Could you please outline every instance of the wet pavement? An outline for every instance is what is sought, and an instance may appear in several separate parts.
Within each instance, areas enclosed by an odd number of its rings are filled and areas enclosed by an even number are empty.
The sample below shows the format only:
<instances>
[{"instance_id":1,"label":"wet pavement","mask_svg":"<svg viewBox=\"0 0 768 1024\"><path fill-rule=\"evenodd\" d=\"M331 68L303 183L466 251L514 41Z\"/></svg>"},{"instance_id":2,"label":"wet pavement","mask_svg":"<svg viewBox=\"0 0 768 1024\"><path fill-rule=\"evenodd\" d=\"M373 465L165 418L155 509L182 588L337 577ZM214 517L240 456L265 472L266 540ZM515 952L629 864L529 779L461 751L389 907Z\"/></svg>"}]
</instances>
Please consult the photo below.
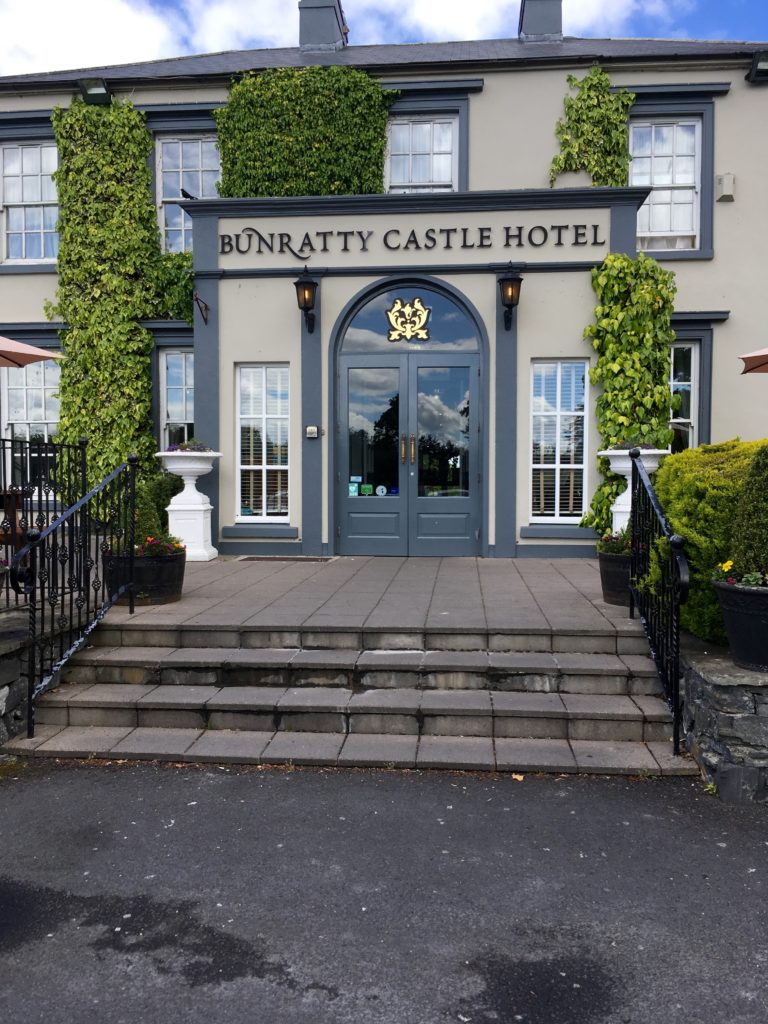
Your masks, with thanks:
<instances>
[{"instance_id":1,"label":"wet pavement","mask_svg":"<svg viewBox=\"0 0 768 1024\"><path fill-rule=\"evenodd\" d=\"M698 779L506 776L442 772L298 769L6 760L0 763L0 1019L85 1024L244 1022L251 1024L573 1024L763 1024L768 1017L768 926L765 897L768 868L768 817L765 807L732 808L706 793Z\"/></svg>"}]
</instances>

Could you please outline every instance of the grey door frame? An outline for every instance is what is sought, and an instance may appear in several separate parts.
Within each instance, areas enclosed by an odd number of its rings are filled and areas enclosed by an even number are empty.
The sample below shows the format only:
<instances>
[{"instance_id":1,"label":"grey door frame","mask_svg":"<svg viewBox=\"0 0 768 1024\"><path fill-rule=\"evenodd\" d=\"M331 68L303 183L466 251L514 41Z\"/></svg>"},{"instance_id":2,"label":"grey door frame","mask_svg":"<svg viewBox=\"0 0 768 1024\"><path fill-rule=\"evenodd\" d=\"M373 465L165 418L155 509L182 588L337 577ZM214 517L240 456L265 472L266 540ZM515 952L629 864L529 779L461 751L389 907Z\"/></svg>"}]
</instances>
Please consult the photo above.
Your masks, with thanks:
<instances>
[{"instance_id":1,"label":"grey door frame","mask_svg":"<svg viewBox=\"0 0 768 1024\"><path fill-rule=\"evenodd\" d=\"M422 273L401 271L380 279L357 292L346 304L337 318L331 333L328 354L328 407L330 411L330 439L327 447L328 469L328 505L327 509L328 543L325 549L326 553L338 553L340 528L337 496L340 477L340 467L338 463L338 439L342 412L339 391L339 369L340 349L349 323L362 307L383 292L396 287L431 288L452 300L466 313L475 326L479 342L480 382L480 411L482 418L479 445L479 458L481 479L479 489L480 504L479 511L480 524L479 553L481 557L488 557L490 553L488 540L490 443L489 438L490 417L486 414L490 401L490 347L486 326L474 304L460 291L447 281Z\"/></svg>"}]
</instances>

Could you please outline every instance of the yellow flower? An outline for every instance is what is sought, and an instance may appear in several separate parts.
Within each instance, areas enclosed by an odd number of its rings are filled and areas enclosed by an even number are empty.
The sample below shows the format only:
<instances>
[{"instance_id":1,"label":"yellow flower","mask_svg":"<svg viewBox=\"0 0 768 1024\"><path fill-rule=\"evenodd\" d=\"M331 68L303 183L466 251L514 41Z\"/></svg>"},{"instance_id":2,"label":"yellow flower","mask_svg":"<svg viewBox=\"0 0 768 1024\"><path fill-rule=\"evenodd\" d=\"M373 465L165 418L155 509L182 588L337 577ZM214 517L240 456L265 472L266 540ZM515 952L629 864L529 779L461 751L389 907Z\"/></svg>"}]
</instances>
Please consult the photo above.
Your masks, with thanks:
<instances>
[{"instance_id":1,"label":"yellow flower","mask_svg":"<svg viewBox=\"0 0 768 1024\"><path fill-rule=\"evenodd\" d=\"M721 569L725 572L730 571L734 564L732 560L728 560L721 565Z\"/></svg>"}]
</instances>

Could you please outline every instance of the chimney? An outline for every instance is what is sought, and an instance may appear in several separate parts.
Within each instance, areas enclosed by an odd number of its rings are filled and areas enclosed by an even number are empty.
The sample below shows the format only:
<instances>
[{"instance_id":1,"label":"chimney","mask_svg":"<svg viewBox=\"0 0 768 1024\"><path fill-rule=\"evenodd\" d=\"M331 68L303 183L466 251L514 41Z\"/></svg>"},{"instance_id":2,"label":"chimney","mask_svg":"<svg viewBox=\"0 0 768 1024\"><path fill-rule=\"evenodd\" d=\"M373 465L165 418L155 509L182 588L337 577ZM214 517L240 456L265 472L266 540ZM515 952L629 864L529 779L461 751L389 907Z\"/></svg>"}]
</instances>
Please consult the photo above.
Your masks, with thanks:
<instances>
[{"instance_id":1,"label":"chimney","mask_svg":"<svg viewBox=\"0 0 768 1024\"><path fill-rule=\"evenodd\" d=\"M518 35L521 42L552 41L562 41L562 0L521 0Z\"/></svg>"},{"instance_id":2,"label":"chimney","mask_svg":"<svg viewBox=\"0 0 768 1024\"><path fill-rule=\"evenodd\" d=\"M344 48L347 44L348 29L346 25L341 0L299 0L300 24L300 49L305 52L334 51Z\"/></svg>"}]
</instances>

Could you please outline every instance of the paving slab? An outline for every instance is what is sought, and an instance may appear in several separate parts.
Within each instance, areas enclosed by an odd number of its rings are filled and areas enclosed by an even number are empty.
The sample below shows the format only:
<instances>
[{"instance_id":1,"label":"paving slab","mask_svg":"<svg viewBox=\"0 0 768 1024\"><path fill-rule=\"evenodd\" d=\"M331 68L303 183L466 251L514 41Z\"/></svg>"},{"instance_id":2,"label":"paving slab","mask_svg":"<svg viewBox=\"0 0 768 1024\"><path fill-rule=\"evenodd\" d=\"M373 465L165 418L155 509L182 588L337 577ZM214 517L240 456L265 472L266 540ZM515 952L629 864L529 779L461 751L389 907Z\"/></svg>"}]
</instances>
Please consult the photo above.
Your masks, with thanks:
<instances>
[{"instance_id":1,"label":"paving slab","mask_svg":"<svg viewBox=\"0 0 768 1024\"><path fill-rule=\"evenodd\" d=\"M37 708L44 707L68 707L70 700L77 695L84 693L87 690L92 688L94 684L72 683L63 683L56 688L45 693L38 699L36 704Z\"/></svg>"},{"instance_id":2,"label":"paving slab","mask_svg":"<svg viewBox=\"0 0 768 1024\"><path fill-rule=\"evenodd\" d=\"M7 741L0 751L6 754L15 754L34 753L42 745L62 731L65 727L61 725L49 724L35 724L35 737L27 738L26 734L19 735Z\"/></svg>"},{"instance_id":3,"label":"paving slab","mask_svg":"<svg viewBox=\"0 0 768 1024\"><path fill-rule=\"evenodd\" d=\"M272 710L286 692L287 687L262 687L239 686L235 687L223 687L211 698L206 703L207 711L232 710L254 711L261 710Z\"/></svg>"},{"instance_id":4,"label":"paving slab","mask_svg":"<svg viewBox=\"0 0 768 1024\"><path fill-rule=\"evenodd\" d=\"M338 757L338 765L374 767L415 768L419 737L403 735L350 734L346 739Z\"/></svg>"},{"instance_id":5,"label":"paving slab","mask_svg":"<svg viewBox=\"0 0 768 1024\"><path fill-rule=\"evenodd\" d=\"M494 741L497 769L503 771L574 773L577 769L576 761L567 739L496 738Z\"/></svg>"},{"instance_id":6,"label":"paving slab","mask_svg":"<svg viewBox=\"0 0 768 1024\"><path fill-rule=\"evenodd\" d=\"M345 737L337 733L293 732L277 732L262 753L263 763L307 765L336 765Z\"/></svg>"},{"instance_id":7,"label":"paving slab","mask_svg":"<svg viewBox=\"0 0 768 1024\"><path fill-rule=\"evenodd\" d=\"M421 712L426 715L434 714L447 715L466 715L491 716L491 695L486 691L439 690L437 691L424 691L421 702Z\"/></svg>"},{"instance_id":8,"label":"paving slab","mask_svg":"<svg viewBox=\"0 0 768 1024\"><path fill-rule=\"evenodd\" d=\"M313 650L303 650L298 652L291 661L291 666L293 670L330 669L353 670L361 653L357 650L349 650L345 649L339 650L315 649Z\"/></svg>"},{"instance_id":9,"label":"paving slab","mask_svg":"<svg viewBox=\"0 0 768 1024\"><path fill-rule=\"evenodd\" d=\"M425 654L424 650L364 650L360 655L357 661L357 670L363 672L396 670L403 671L418 671L423 663Z\"/></svg>"},{"instance_id":10,"label":"paving slab","mask_svg":"<svg viewBox=\"0 0 768 1024\"><path fill-rule=\"evenodd\" d=\"M261 763L263 752L274 735L274 731L266 732L231 730L212 731L208 730L203 733L186 751L183 759L189 761L220 763Z\"/></svg>"},{"instance_id":11,"label":"paving slab","mask_svg":"<svg viewBox=\"0 0 768 1024\"><path fill-rule=\"evenodd\" d=\"M349 713L373 713L383 711L393 713L416 714L421 704L423 692L419 690L410 688L399 688L397 689L377 689L351 695L348 706Z\"/></svg>"},{"instance_id":12,"label":"paving slab","mask_svg":"<svg viewBox=\"0 0 768 1024\"><path fill-rule=\"evenodd\" d=\"M571 740L571 746L579 771L586 771L596 774L642 774L661 775L661 769L646 744L638 742L624 742L612 743L605 741Z\"/></svg>"},{"instance_id":13,"label":"paving slab","mask_svg":"<svg viewBox=\"0 0 768 1024\"><path fill-rule=\"evenodd\" d=\"M69 706L74 707L94 707L115 708L136 707L140 699L150 695L158 687L151 685L118 684L95 684L81 690L69 696Z\"/></svg>"},{"instance_id":14,"label":"paving slab","mask_svg":"<svg viewBox=\"0 0 768 1024\"><path fill-rule=\"evenodd\" d=\"M431 650L425 652L422 663L422 671L427 672L486 672L489 664L489 655L484 651L439 651Z\"/></svg>"},{"instance_id":15,"label":"paving slab","mask_svg":"<svg viewBox=\"0 0 768 1024\"><path fill-rule=\"evenodd\" d=\"M547 652L502 652L493 650L488 655L488 668L491 673L518 674L556 674L559 670L555 656Z\"/></svg>"},{"instance_id":16,"label":"paving slab","mask_svg":"<svg viewBox=\"0 0 768 1024\"><path fill-rule=\"evenodd\" d=\"M58 757L70 756L86 758L92 756L103 756L109 753L115 745L133 730L128 727L104 727L70 726L61 730L55 735L37 747L37 753Z\"/></svg>"},{"instance_id":17,"label":"paving slab","mask_svg":"<svg viewBox=\"0 0 768 1024\"><path fill-rule=\"evenodd\" d=\"M111 752L118 757L123 756L139 759L156 759L165 760L178 758L203 734L202 730L178 728L162 728L140 727L135 729L111 748Z\"/></svg>"},{"instance_id":18,"label":"paving slab","mask_svg":"<svg viewBox=\"0 0 768 1024\"><path fill-rule=\"evenodd\" d=\"M221 691L219 687L200 685L159 685L146 695L137 701L137 708L142 709L195 709L204 707L208 701L215 697Z\"/></svg>"},{"instance_id":19,"label":"paving slab","mask_svg":"<svg viewBox=\"0 0 768 1024\"><path fill-rule=\"evenodd\" d=\"M625 664L632 675L639 677L653 677L657 676L657 670L653 659L649 656L638 654L620 653L621 661Z\"/></svg>"},{"instance_id":20,"label":"paving slab","mask_svg":"<svg viewBox=\"0 0 768 1024\"><path fill-rule=\"evenodd\" d=\"M651 741L646 744L659 766L662 776L697 776L701 773L696 763L686 752L677 756L673 754L673 746L671 741Z\"/></svg>"},{"instance_id":21,"label":"paving slab","mask_svg":"<svg viewBox=\"0 0 768 1024\"><path fill-rule=\"evenodd\" d=\"M346 710L353 692L347 688L331 687L295 687L288 688L276 703L278 710L282 711L293 710L305 712L316 711L335 711L342 712Z\"/></svg>"},{"instance_id":22,"label":"paving slab","mask_svg":"<svg viewBox=\"0 0 768 1024\"><path fill-rule=\"evenodd\" d=\"M631 699L638 706L647 722L672 722L672 713L666 701L662 698L649 695L633 695Z\"/></svg>"},{"instance_id":23,"label":"paving slab","mask_svg":"<svg viewBox=\"0 0 768 1024\"><path fill-rule=\"evenodd\" d=\"M496 766L492 739L488 737L463 737L425 736L420 739L417 757L417 768L445 768L483 770L493 770Z\"/></svg>"},{"instance_id":24,"label":"paving slab","mask_svg":"<svg viewBox=\"0 0 768 1024\"><path fill-rule=\"evenodd\" d=\"M566 712L565 706L559 694L555 693L545 693L510 691L492 691L490 694L494 716L504 717L509 716L529 716L533 714L543 717L564 717Z\"/></svg>"},{"instance_id":25,"label":"paving slab","mask_svg":"<svg viewBox=\"0 0 768 1024\"><path fill-rule=\"evenodd\" d=\"M623 696L561 693L561 698L570 718L610 719L617 720L635 720L642 719L642 712L631 697Z\"/></svg>"}]
</instances>

